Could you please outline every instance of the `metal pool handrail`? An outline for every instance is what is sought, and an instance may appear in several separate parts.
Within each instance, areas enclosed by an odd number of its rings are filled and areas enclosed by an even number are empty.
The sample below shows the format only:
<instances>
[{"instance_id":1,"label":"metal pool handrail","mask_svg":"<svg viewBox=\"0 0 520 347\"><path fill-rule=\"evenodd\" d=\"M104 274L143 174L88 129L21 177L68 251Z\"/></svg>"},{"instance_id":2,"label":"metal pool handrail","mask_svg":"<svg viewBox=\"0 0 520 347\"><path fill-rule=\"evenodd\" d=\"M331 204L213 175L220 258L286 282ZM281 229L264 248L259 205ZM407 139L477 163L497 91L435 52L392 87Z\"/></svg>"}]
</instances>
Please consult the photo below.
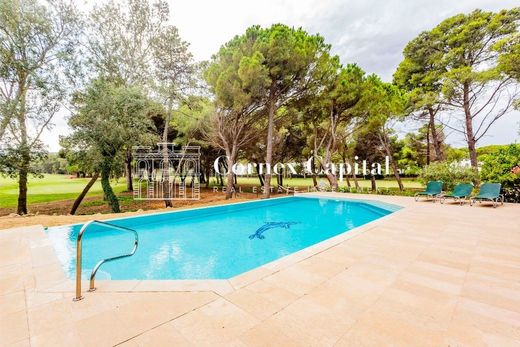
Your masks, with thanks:
<instances>
[{"instance_id":1,"label":"metal pool handrail","mask_svg":"<svg viewBox=\"0 0 520 347\"><path fill-rule=\"evenodd\" d=\"M132 229L96 220L91 220L83 225L78 234L76 244L77 248L76 265L76 297L72 300L78 301L84 298L81 295L81 284L82 262L82 239L83 235L89 226L93 224L97 224L118 230L125 231L133 232L135 237L134 244L132 251L128 254L118 256L104 259L98 262L92 271L90 277L90 286L89 291L95 291L94 283L94 279L97 272L101 265L107 262L131 256L136 252L138 245L138 235L136 231Z\"/></svg>"}]
</instances>

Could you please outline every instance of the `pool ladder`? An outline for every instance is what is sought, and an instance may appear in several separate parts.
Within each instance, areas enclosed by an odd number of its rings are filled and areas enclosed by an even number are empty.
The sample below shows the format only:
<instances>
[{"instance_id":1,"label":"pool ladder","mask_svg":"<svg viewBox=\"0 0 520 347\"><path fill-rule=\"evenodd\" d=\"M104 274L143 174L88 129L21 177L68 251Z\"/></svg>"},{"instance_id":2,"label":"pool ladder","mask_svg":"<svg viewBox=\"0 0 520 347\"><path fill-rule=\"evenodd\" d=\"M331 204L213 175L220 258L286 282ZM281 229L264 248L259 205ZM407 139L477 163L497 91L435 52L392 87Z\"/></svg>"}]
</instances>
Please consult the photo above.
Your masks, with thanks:
<instances>
[{"instance_id":1,"label":"pool ladder","mask_svg":"<svg viewBox=\"0 0 520 347\"><path fill-rule=\"evenodd\" d=\"M78 234L76 242L77 251L76 262L76 292L75 296L74 301L78 301L82 299L81 290L82 257L82 238L85 232L90 225L97 224L105 227L128 232L132 232L134 235L134 244L133 248L131 252L127 254L109 258L104 259L98 262L93 269L90 276L90 286L89 291L93 291L96 289L94 285L94 279L97 272L101 265L107 262L113 261L119 259L131 256L136 252L138 245L138 235L136 231L132 229L96 220L91 220L83 225Z\"/></svg>"}]
</instances>

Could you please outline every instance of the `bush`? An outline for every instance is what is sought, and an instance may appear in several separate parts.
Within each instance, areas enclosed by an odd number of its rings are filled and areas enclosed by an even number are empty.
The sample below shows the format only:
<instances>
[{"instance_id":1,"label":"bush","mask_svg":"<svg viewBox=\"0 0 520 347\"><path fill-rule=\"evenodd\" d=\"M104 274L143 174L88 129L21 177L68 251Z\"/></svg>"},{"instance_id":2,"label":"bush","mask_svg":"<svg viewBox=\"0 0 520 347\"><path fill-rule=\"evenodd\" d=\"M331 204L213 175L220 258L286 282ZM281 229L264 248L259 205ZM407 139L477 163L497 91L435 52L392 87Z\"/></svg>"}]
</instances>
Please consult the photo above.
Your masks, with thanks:
<instances>
[{"instance_id":1,"label":"bush","mask_svg":"<svg viewBox=\"0 0 520 347\"><path fill-rule=\"evenodd\" d=\"M461 183L474 182L478 181L479 177L478 171L470 167L466 167L453 163L451 164L447 162L435 162L425 167L421 172L419 176L420 181L425 184L429 181L440 180L444 182L444 189L448 191L452 190L456 183Z\"/></svg>"},{"instance_id":2,"label":"bush","mask_svg":"<svg viewBox=\"0 0 520 347\"><path fill-rule=\"evenodd\" d=\"M520 202L520 145L516 144L512 144L510 145L499 149L492 154L486 155L481 157L482 165L481 176L484 181L497 182L501 183L503 187L503 192L507 201L516 202Z\"/></svg>"}]
</instances>

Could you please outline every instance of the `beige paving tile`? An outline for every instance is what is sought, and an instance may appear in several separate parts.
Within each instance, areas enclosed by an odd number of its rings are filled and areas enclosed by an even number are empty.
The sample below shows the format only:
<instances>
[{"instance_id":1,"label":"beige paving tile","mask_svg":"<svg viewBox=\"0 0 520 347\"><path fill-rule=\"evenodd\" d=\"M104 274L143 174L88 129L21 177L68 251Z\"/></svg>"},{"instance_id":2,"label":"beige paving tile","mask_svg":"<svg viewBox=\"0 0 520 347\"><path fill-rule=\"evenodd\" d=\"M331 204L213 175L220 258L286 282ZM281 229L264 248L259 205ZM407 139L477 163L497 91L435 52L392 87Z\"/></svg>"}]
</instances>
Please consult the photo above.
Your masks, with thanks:
<instances>
[{"instance_id":1,"label":"beige paving tile","mask_svg":"<svg viewBox=\"0 0 520 347\"><path fill-rule=\"evenodd\" d=\"M280 271L263 279L264 281L283 288L300 296L304 295L309 292L314 288L325 281L326 277L318 273L310 272L294 266Z\"/></svg>"},{"instance_id":2,"label":"beige paving tile","mask_svg":"<svg viewBox=\"0 0 520 347\"><path fill-rule=\"evenodd\" d=\"M338 314L317 304L305 297L295 302L265 321L274 325L292 340L301 345L316 346L327 346L332 345L351 328L355 321L347 316Z\"/></svg>"},{"instance_id":3,"label":"beige paving tile","mask_svg":"<svg viewBox=\"0 0 520 347\"><path fill-rule=\"evenodd\" d=\"M253 270L237 276L233 277L229 281L233 288L238 289L248 285L261 279L272 274L273 270L264 267L260 267Z\"/></svg>"},{"instance_id":4,"label":"beige paving tile","mask_svg":"<svg viewBox=\"0 0 520 347\"><path fill-rule=\"evenodd\" d=\"M417 323L413 316L405 317L394 312L384 309L377 311L367 311L338 342L337 346L441 346L443 341L443 335L444 331L440 329L433 329Z\"/></svg>"},{"instance_id":5,"label":"beige paving tile","mask_svg":"<svg viewBox=\"0 0 520 347\"><path fill-rule=\"evenodd\" d=\"M471 282L466 284L463 289L461 294L462 298L466 298L486 304L520 313L520 295L518 290L510 288L508 288L502 284L484 284L480 282L478 283Z\"/></svg>"},{"instance_id":6,"label":"beige paving tile","mask_svg":"<svg viewBox=\"0 0 520 347\"><path fill-rule=\"evenodd\" d=\"M439 249L434 247L430 247L419 255L418 260L425 262L453 268L464 271L468 271L470 266L472 255L470 252L464 252L456 251L445 249Z\"/></svg>"},{"instance_id":7,"label":"beige paving tile","mask_svg":"<svg viewBox=\"0 0 520 347\"><path fill-rule=\"evenodd\" d=\"M451 326L446 333L444 341L446 345L450 346L473 347L486 347L490 346L511 347L516 347L520 346L520 341L517 339L504 336L497 333L489 332L485 332L470 324L467 325L458 323Z\"/></svg>"},{"instance_id":8,"label":"beige paving tile","mask_svg":"<svg viewBox=\"0 0 520 347\"><path fill-rule=\"evenodd\" d=\"M225 299L229 301L255 317L261 320L265 319L274 314L283 308L283 306L265 298L265 297L260 294L250 291L246 289L239 289L225 296Z\"/></svg>"},{"instance_id":9,"label":"beige paving tile","mask_svg":"<svg viewBox=\"0 0 520 347\"><path fill-rule=\"evenodd\" d=\"M28 247L23 244L20 240L10 240L6 242L2 242L1 247L2 251L0 254L0 263L4 266L19 264L27 260L29 253Z\"/></svg>"},{"instance_id":10,"label":"beige paving tile","mask_svg":"<svg viewBox=\"0 0 520 347\"><path fill-rule=\"evenodd\" d=\"M146 292L175 291L192 291L196 292L207 291L212 291L221 295L224 295L233 291L233 288L227 280L157 280L153 281L140 281L131 291Z\"/></svg>"},{"instance_id":11,"label":"beige paving tile","mask_svg":"<svg viewBox=\"0 0 520 347\"><path fill-rule=\"evenodd\" d=\"M63 282L66 278L64 271L60 264L56 263L52 263L40 266L35 269L33 273L35 281L36 288L40 290L44 290L57 284Z\"/></svg>"},{"instance_id":12,"label":"beige paving tile","mask_svg":"<svg viewBox=\"0 0 520 347\"><path fill-rule=\"evenodd\" d=\"M136 346L140 346L144 347L149 346L195 346L182 336L182 335L173 325L171 322L169 322L146 332L128 341L132 343Z\"/></svg>"},{"instance_id":13,"label":"beige paving tile","mask_svg":"<svg viewBox=\"0 0 520 347\"><path fill-rule=\"evenodd\" d=\"M510 325L515 327L520 328L520 317L520 313L516 312L506 309L487 304L477 301L469 299L461 299L459 303L459 307L464 310L492 319L496 320L502 323Z\"/></svg>"},{"instance_id":14,"label":"beige paving tile","mask_svg":"<svg viewBox=\"0 0 520 347\"><path fill-rule=\"evenodd\" d=\"M62 299L61 300L37 306L28 310L29 329L31 333L31 336L36 336L66 325L71 322L72 308L72 301Z\"/></svg>"},{"instance_id":15,"label":"beige paving tile","mask_svg":"<svg viewBox=\"0 0 520 347\"><path fill-rule=\"evenodd\" d=\"M294 268L298 268L310 273L314 273L320 275L326 279L331 278L335 276L345 270L349 266L340 262L330 261L326 259L312 256L294 265Z\"/></svg>"},{"instance_id":16,"label":"beige paving tile","mask_svg":"<svg viewBox=\"0 0 520 347\"><path fill-rule=\"evenodd\" d=\"M370 282L359 280L348 286L341 286L331 282L325 284L317 288L306 296L307 299L329 310L334 313L353 319L355 319L378 299L382 293L384 289L373 285Z\"/></svg>"},{"instance_id":17,"label":"beige paving tile","mask_svg":"<svg viewBox=\"0 0 520 347\"><path fill-rule=\"evenodd\" d=\"M3 263L0 263L0 280L18 274L22 273L22 267L21 263L9 264L3 265Z\"/></svg>"},{"instance_id":18,"label":"beige paving tile","mask_svg":"<svg viewBox=\"0 0 520 347\"><path fill-rule=\"evenodd\" d=\"M25 291L19 291L17 292L13 292L9 294L0 295L0 316L3 316L12 313L25 310L26 306L25 301Z\"/></svg>"},{"instance_id":19,"label":"beige paving tile","mask_svg":"<svg viewBox=\"0 0 520 347\"><path fill-rule=\"evenodd\" d=\"M51 245L46 245L38 247L34 247L30 249L31 253L31 258L33 267L46 266L46 265L59 264L59 262L54 249Z\"/></svg>"},{"instance_id":20,"label":"beige paving tile","mask_svg":"<svg viewBox=\"0 0 520 347\"><path fill-rule=\"evenodd\" d=\"M31 337L30 343L32 347L43 346L41 347L48 346L57 347L59 346L68 347L72 346L77 347L84 346L73 326L74 325L68 325L62 326L57 329L52 329L41 334Z\"/></svg>"},{"instance_id":21,"label":"beige paving tile","mask_svg":"<svg viewBox=\"0 0 520 347\"><path fill-rule=\"evenodd\" d=\"M17 311L19 312L12 313L5 315L0 316L0 340L2 344L6 345L10 345L19 342L25 342L29 337L29 330L27 324L27 315L25 311Z\"/></svg>"},{"instance_id":22,"label":"beige paving tile","mask_svg":"<svg viewBox=\"0 0 520 347\"><path fill-rule=\"evenodd\" d=\"M486 336L490 336L501 337L508 340L513 340L520 341L520 329L516 323L510 324L511 317L509 312L498 311L490 306L489 312L486 312L488 307L471 303L463 303L458 305L454 313L449 330L449 336L459 339L464 340L461 332L465 332L467 336L478 341L482 341L486 344Z\"/></svg>"},{"instance_id":23,"label":"beige paving tile","mask_svg":"<svg viewBox=\"0 0 520 347\"><path fill-rule=\"evenodd\" d=\"M34 308L38 306L46 304L63 299L64 297L62 293L47 292L43 292L34 290L28 290L24 292L27 303L28 310Z\"/></svg>"},{"instance_id":24,"label":"beige paving tile","mask_svg":"<svg viewBox=\"0 0 520 347\"><path fill-rule=\"evenodd\" d=\"M518 346L520 339L520 232L520 206L507 204L497 209L482 207L474 208L415 202L411 199L400 197L357 195L353 198L375 199L401 204L405 209L352 232L344 234L229 280L215 281L97 281L98 291L85 294L85 300L72 303L74 282L66 279L42 227L20 228L0 233L0 344L44 346L110 346L121 343L126 346L172 345L251 346L320 346L327 345L350 346Z\"/></svg>"},{"instance_id":25,"label":"beige paving tile","mask_svg":"<svg viewBox=\"0 0 520 347\"><path fill-rule=\"evenodd\" d=\"M175 328L187 339L198 346L208 346L227 343L237 339L241 335L248 330L259 323L259 320L228 301L223 299L217 299L217 300L203 307L176 319L172 323Z\"/></svg>"},{"instance_id":26,"label":"beige paving tile","mask_svg":"<svg viewBox=\"0 0 520 347\"><path fill-rule=\"evenodd\" d=\"M24 279L23 275L19 274L9 274L0 279L0 295L3 295L21 291L25 290L24 289Z\"/></svg>"},{"instance_id":27,"label":"beige paving tile","mask_svg":"<svg viewBox=\"0 0 520 347\"><path fill-rule=\"evenodd\" d=\"M262 280L260 280L247 286L245 289L256 294L269 301L272 302L281 307L287 306L299 298L298 295L273 283L269 283Z\"/></svg>"},{"instance_id":28,"label":"beige paving tile","mask_svg":"<svg viewBox=\"0 0 520 347\"><path fill-rule=\"evenodd\" d=\"M85 346L113 346L126 340L125 336L127 336L128 331L117 319L116 311L106 311L76 322L77 332L82 344Z\"/></svg>"},{"instance_id":29,"label":"beige paving tile","mask_svg":"<svg viewBox=\"0 0 520 347\"><path fill-rule=\"evenodd\" d=\"M512 266L503 264L499 264L488 262L478 261L474 261L471 265L470 272L478 274L488 275L491 276L509 281L514 281L520 277L520 266Z\"/></svg>"},{"instance_id":30,"label":"beige paving tile","mask_svg":"<svg viewBox=\"0 0 520 347\"><path fill-rule=\"evenodd\" d=\"M282 327L271 321L267 321L257 325L244 333L239 338L245 345L253 347L261 347L270 346L274 347L281 346L287 347L308 346L308 344L303 344L293 340L286 336Z\"/></svg>"},{"instance_id":31,"label":"beige paving tile","mask_svg":"<svg viewBox=\"0 0 520 347\"><path fill-rule=\"evenodd\" d=\"M123 339L126 340L144 332L157 327L166 322L171 321L216 299L215 293L203 292L197 293L180 292L178 293L149 293L137 295L134 299L130 300L107 311L115 313L115 317L118 325L123 329Z\"/></svg>"},{"instance_id":32,"label":"beige paving tile","mask_svg":"<svg viewBox=\"0 0 520 347\"><path fill-rule=\"evenodd\" d=\"M453 295L459 295L462 289L462 282L456 283L452 282L452 281L435 278L435 276L430 275L418 274L411 272L403 272L397 279L412 283L433 289Z\"/></svg>"},{"instance_id":33,"label":"beige paving tile","mask_svg":"<svg viewBox=\"0 0 520 347\"><path fill-rule=\"evenodd\" d=\"M118 307L118 305L114 303L109 305L109 299L99 295L90 295L79 301L72 301L71 297L64 298L65 301L71 303L71 318L75 321L79 321L91 317L95 315ZM55 292L50 294L56 294Z\"/></svg>"}]
</instances>

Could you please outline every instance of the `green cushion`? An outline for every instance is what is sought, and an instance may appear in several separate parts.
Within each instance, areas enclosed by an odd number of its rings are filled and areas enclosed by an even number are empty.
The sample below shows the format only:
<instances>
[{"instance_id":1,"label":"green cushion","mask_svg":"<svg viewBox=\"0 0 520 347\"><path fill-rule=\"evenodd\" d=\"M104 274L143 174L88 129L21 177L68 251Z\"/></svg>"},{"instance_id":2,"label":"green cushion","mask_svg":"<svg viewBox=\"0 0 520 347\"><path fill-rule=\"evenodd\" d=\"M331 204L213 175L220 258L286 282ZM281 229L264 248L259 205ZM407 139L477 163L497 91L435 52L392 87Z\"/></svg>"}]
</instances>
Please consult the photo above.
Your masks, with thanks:
<instances>
[{"instance_id":1,"label":"green cushion","mask_svg":"<svg viewBox=\"0 0 520 347\"><path fill-rule=\"evenodd\" d=\"M442 193L443 183L442 181L430 181L427 183L426 190L418 193L418 195L436 195Z\"/></svg>"},{"instance_id":2,"label":"green cushion","mask_svg":"<svg viewBox=\"0 0 520 347\"><path fill-rule=\"evenodd\" d=\"M480 186L479 194L474 198L479 199L495 199L499 197L500 196L501 184L499 183L485 183Z\"/></svg>"},{"instance_id":3,"label":"green cushion","mask_svg":"<svg viewBox=\"0 0 520 347\"><path fill-rule=\"evenodd\" d=\"M469 183L458 183L454 188L453 192L449 194L448 194L444 197L455 197L457 198L466 197L470 196L473 189L473 185Z\"/></svg>"}]
</instances>

